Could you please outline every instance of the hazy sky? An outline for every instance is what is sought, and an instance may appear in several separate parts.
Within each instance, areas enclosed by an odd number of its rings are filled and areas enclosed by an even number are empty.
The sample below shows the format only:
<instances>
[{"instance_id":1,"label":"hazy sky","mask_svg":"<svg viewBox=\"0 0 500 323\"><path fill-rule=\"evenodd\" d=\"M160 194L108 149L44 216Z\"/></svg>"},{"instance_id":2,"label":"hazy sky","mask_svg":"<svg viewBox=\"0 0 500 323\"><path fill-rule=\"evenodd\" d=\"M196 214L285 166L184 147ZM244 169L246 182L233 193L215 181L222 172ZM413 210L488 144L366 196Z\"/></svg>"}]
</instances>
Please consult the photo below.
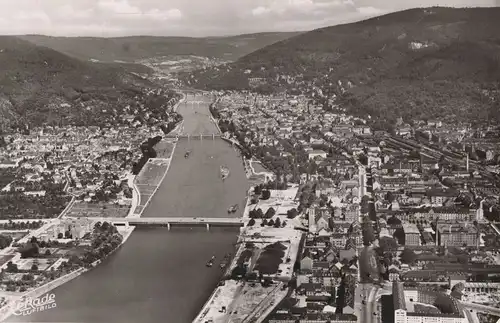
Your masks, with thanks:
<instances>
[{"instance_id":1,"label":"hazy sky","mask_svg":"<svg viewBox=\"0 0 500 323\"><path fill-rule=\"evenodd\" d=\"M23 34L32 33L62 36L78 36L82 35L101 36L146 35L178 35L187 36L228 35L267 31L291 31L306 30L353 21L393 11L415 7L421 7L438 5L459 7L474 6L499 6L499 0L315 0L0 0L0 34Z\"/></svg>"}]
</instances>

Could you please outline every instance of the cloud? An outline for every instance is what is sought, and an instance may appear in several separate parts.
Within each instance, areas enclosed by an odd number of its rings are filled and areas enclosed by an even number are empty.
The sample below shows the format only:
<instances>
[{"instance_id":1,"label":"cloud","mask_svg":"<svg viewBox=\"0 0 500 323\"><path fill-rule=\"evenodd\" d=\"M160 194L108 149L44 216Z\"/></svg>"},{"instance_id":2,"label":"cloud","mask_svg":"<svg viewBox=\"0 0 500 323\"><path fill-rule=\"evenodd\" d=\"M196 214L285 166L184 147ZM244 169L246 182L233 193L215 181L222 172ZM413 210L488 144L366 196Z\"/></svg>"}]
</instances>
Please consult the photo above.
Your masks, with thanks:
<instances>
[{"instance_id":1,"label":"cloud","mask_svg":"<svg viewBox=\"0 0 500 323\"><path fill-rule=\"evenodd\" d=\"M95 10L94 8L90 8L84 9L84 8L76 10L74 7L68 4L66 4L58 8L53 12L56 17L60 19L78 20L91 18L94 13L95 15Z\"/></svg>"},{"instance_id":2,"label":"cloud","mask_svg":"<svg viewBox=\"0 0 500 323\"><path fill-rule=\"evenodd\" d=\"M144 34L182 36L215 36L268 31L282 31L307 30L364 19L372 16L409 8L440 5L461 7L470 6L496 6L500 0L321 0L154 0L0 0L0 34L16 34L35 33L59 36L63 35L118 36Z\"/></svg>"},{"instance_id":3,"label":"cloud","mask_svg":"<svg viewBox=\"0 0 500 323\"><path fill-rule=\"evenodd\" d=\"M379 15L384 13L384 10L376 8L370 6L368 7L360 7L356 9L361 15L366 16Z\"/></svg>"},{"instance_id":4,"label":"cloud","mask_svg":"<svg viewBox=\"0 0 500 323\"><path fill-rule=\"evenodd\" d=\"M182 12L178 9L172 9L164 11L157 9L153 9L146 12L145 11L145 15L149 16L154 19L161 20L178 20L182 18Z\"/></svg>"},{"instance_id":5,"label":"cloud","mask_svg":"<svg viewBox=\"0 0 500 323\"><path fill-rule=\"evenodd\" d=\"M17 13L11 18L14 20L22 22L27 22L34 23L32 22L48 24L52 22L51 21L50 17L44 12L30 11L21 11Z\"/></svg>"},{"instance_id":6,"label":"cloud","mask_svg":"<svg viewBox=\"0 0 500 323\"><path fill-rule=\"evenodd\" d=\"M258 6L251 11L254 16L272 15L276 15L280 16L289 15L291 16L299 14L318 14L322 12L327 12L331 8L339 7L352 4L351 0L347 1L335 0L319 2L321 1L305 0L275 0L266 6Z\"/></svg>"},{"instance_id":7,"label":"cloud","mask_svg":"<svg viewBox=\"0 0 500 323\"><path fill-rule=\"evenodd\" d=\"M259 6L259 7L252 9L252 14L255 16L259 16L267 14L272 11L270 9L265 7Z\"/></svg>"},{"instance_id":8,"label":"cloud","mask_svg":"<svg viewBox=\"0 0 500 323\"><path fill-rule=\"evenodd\" d=\"M174 8L169 9L165 10L161 10L157 8L146 10L142 10L139 6L133 5L126 0L102 0L98 2L98 8L105 13L115 16L127 19L138 19L145 20L149 19L160 20L178 20L182 18L182 13L180 9Z\"/></svg>"},{"instance_id":9,"label":"cloud","mask_svg":"<svg viewBox=\"0 0 500 323\"><path fill-rule=\"evenodd\" d=\"M135 15L141 15L142 13L139 7L134 6L130 4L127 0L103 0L98 2L98 8L101 10L109 12L107 13L122 15L133 15L129 17L132 17Z\"/></svg>"}]
</instances>

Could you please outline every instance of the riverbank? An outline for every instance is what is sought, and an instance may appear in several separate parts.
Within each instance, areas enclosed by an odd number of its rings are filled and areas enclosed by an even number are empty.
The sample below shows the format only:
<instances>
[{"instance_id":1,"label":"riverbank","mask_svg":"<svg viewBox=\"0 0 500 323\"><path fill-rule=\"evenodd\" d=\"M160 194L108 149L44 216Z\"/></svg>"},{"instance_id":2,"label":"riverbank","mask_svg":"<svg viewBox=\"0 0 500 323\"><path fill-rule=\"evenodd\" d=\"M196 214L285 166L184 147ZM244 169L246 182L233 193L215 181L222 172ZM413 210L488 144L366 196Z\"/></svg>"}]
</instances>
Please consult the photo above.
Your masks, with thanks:
<instances>
[{"instance_id":1,"label":"riverbank","mask_svg":"<svg viewBox=\"0 0 500 323\"><path fill-rule=\"evenodd\" d=\"M90 268L79 268L74 271L53 280L41 286L35 288L19 295L20 296L11 296L11 298L0 311L0 322L2 322L10 317L16 309L19 303L28 298L35 299L44 295L64 284L69 282L83 274L93 269L121 248L131 235L135 228L134 226L129 226L125 227L117 227L118 232L122 235L122 241L119 246L114 249L107 255L104 258L97 260L90 265Z\"/></svg>"},{"instance_id":2,"label":"riverbank","mask_svg":"<svg viewBox=\"0 0 500 323\"><path fill-rule=\"evenodd\" d=\"M267 200L260 200L255 204L251 204L252 187L248 192L247 204L243 213L245 225L240 231L238 242L239 246L236 253L227 269L222 281L209 298L192 323L201 323L205 322L222 323L229 321L247 322L254 318L260 320L264 319L272 310L287 294L287 282L292 279L294 266L298 255L302 232L295 230L297 219L286 219L287 211L298 206L294 199L299 187L295 185L286 190L281 191L271 190L271 197ZM280 225L276 226L262 225L262 219L256 219L254 226L248 226L250 220L249 215L250 210L254 208L261 208L264 213L271 207L277 212L270 220L274 222L279 221ZM234 269L244 262L247 266L244 280L234 280L232 276ZM270 288L262 283L267 280L275 287ZM263 276L264 281L259 278L259 274Z\"/></svg>"},{"instance_id":3,"label":"riverbank","mask_svg":"<svg viewBox=\"0 0 500 323\"><path fill-rule=\"evenodd\" d=\"M164 160L168 163L164 173L158 184L150 195L144 205L141 204L141 193L136 181L144 171L147 167L146 166L150 161L149 159L145 166L141 170L138 175L132 177L132 179L129 178L129 187L132 183L133 189L133 194L131 210L126 218L137 218L141 217L143 212L146 208L166 176L170 167L177 143L177 140L173 140L173 147L169 157L167 158L155 158L158 159ZM180 133L184 122L182 119L176 126L169 134L176 134ZM173 111L177 112L178 106L186 100L186 95L181 91L182 98L172 107ZM163 137L162 141L169 140ZM137 212L135 211L140 210Z\"/></svg>"},{"instance_id":4,"label":"riverbank","mask_svg":"<svg viewBox=\"0 0 500 323\"><path fill-rule=\"evenodd\" d=\"M142 202L140 189L138 187L138 196L139 194L138 203L134 211L135 212L131 212L133 218L141 218L142 214L149 204L153 198L166 177L172 163L172 160L176 149L177 143L177 139L173 143L172 151L169 158L155 158L155 160L164 160L167 164L161 178L158 183L153 190L151 194L148 194L148 198L144 204L145 205L141 205ZM140 173L136 176L135 180L140 177L142 172L145 170L148 163L152 163L152 160L150 159L143 168ZM135 181L133 186L137 187L137 183ZM139 209L139 211L136 210Z\"/></svg>"}]
</instances>

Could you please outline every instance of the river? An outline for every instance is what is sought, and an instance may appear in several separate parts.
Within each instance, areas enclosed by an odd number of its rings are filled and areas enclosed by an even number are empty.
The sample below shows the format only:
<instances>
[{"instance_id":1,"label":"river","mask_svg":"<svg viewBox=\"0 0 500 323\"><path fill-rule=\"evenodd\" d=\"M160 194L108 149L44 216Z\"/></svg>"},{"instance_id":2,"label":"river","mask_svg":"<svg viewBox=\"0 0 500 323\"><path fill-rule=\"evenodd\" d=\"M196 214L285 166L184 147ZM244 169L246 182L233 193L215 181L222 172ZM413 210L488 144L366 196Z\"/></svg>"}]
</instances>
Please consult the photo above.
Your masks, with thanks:
<instances>
[{"instance_id":1,"label":"river","mask_svg":"<svg viewBox=\"0 0 500 323\"><path fill-rule=\"evenodd\" d=\"M122 248L93 270L54 290L57 307L25 317L11 317L8 321L26 322L148 322L188 323L192 321L217 284L222 272L218 267L206 268L205 263L214 254L219 260L227 253L234 253L238 229L212 229L208 232L203 228L173 228L170 232L165 228L137 228ZM221 139L192 139L180 139L175 150L172 163L167 175L144 213L143 217L219 217L228 217L227 208L232 204L239 203L240 207L235 216L241 216L249 183L246 179L241 159L230 145ZM189 103L180 105L178 110L184 117L183 132L193 135L211 134L217 131L210 119L207 97L188 97L188 102L205 100L203 104ZM222 164L227 166L232 174L223 182L220 178L219 168ZM185 160L184 155L187 150L191 150L191 156Z\"/></svg>"}]
</instances>

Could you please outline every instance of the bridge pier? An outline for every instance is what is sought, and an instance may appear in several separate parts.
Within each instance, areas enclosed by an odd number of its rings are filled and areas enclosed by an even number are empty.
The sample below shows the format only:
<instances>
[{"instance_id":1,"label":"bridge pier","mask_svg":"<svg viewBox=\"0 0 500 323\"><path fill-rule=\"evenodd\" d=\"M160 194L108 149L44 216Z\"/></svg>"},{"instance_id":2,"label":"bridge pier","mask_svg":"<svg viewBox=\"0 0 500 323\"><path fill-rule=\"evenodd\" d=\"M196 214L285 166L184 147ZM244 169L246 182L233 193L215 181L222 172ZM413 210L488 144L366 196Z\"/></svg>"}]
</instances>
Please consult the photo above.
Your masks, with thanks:
<instances>
[{"instance_id":1,"label":"bridge pier","mask_svg":"<svg viewBox=\"0 0 500 323\"><path fill-rule=\"evenodd\" d=\"M207 222L206 224L206 230L209 231L210 230L210 226Z\"/></svg>"},{"instance_id":2,"label":"bridge pier","mask_svg":"<svg viewBox=\"0 0 500 323\"><path fill-rule=\"evenodd\" d=\"M204 140L203 139L203 134L200 133L200 141Z\"/></svg>"},{"instance_id":3,"label":"bridge pier","mask_svg":"<svg viewBox=\"0 0 500 323\"><path fill-rule=\"evenodd\" d=\"M171 227L170 223L167 223L167 228L169 232L171 228Z\"/></svg>"},{"instance_id":4,"label":"bridge pier","mask_svg":"<svg viewBox=\"0 0 500 323\"><path fill-rule=\"evenodd\" d=\"M212 134L212 139L215 140L215 134Z\"/></svg>"}]
</instances>

